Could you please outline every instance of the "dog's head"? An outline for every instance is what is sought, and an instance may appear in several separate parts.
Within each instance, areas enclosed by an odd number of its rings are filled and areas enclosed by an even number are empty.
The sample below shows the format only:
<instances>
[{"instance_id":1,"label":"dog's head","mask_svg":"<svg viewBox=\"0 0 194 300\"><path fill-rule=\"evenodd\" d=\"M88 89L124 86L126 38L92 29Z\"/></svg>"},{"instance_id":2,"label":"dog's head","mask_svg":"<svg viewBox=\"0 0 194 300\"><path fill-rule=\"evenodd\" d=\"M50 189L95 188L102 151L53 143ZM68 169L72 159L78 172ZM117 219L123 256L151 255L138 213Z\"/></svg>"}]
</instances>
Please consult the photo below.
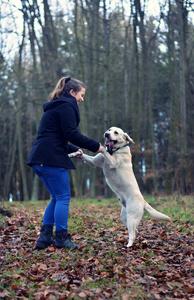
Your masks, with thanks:
<instances>
[{"instance_id":1,"label":"dog's head","mask_svg":"<svg viewBox=\"0 0 194 300\"><path fill-rule=\"evenodd\" d=\"M134 141L130 138L128 134L126 133L121 129L117 127L111 127L104 133L105 143L105 145L108 151L114 152L115 149L119 149L127 145L129 146L132 144L134 144Z\"/></svg>"}]
</instances>

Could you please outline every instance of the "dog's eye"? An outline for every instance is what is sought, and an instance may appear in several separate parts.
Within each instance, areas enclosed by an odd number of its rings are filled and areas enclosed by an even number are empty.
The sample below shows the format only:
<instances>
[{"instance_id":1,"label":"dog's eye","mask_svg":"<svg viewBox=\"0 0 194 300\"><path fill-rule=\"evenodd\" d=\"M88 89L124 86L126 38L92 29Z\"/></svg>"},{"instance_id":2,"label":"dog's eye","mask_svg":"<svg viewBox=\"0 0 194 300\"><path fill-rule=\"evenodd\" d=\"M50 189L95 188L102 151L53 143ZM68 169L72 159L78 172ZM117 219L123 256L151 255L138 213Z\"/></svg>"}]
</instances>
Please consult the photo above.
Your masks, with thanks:
<instances>
[{"instance_id":1,"label":"dog's eye","mask_svg":"<svg viewBox=\"0 0 194 300\"><path fill-rule=\"evenodd\" d=\"M118 132L116 131L113 133L116 135L118 135Z\"/></svg>"}]
</instances>

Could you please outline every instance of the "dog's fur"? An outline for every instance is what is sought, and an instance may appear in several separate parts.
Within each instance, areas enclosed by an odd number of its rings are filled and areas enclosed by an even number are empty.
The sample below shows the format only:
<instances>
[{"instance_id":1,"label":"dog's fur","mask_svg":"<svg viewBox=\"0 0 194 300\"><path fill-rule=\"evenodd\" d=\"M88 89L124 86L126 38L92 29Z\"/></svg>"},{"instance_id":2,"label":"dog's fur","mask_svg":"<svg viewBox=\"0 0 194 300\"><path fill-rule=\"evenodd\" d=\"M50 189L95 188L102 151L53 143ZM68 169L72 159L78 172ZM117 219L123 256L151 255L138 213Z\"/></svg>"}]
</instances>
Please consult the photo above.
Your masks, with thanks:
<instances>
[{"instance_id":1,"label":"dog's fur","mask_svg":"<svg viewBox=\"0 0 194 300\"><path fill-rule=\"evenodd\" d=\"M92 166L102 168L108 185L118 197L120 205L122 206L121 211L121 220L128 229L129 237L127 247L132 246L138 232L137 228L143 216L144 210L148 211L153 218L166 221L172 222L170 218L152 208L144 199L141 193L133 172L131 159L130 144L134 143L127 133L124 133L122 129L115 127L110 127L104 134L106 150L104 148L104 153L100 153L93 157L85 154L82 155L82 160Z\"/></svg>"}]
</instances>

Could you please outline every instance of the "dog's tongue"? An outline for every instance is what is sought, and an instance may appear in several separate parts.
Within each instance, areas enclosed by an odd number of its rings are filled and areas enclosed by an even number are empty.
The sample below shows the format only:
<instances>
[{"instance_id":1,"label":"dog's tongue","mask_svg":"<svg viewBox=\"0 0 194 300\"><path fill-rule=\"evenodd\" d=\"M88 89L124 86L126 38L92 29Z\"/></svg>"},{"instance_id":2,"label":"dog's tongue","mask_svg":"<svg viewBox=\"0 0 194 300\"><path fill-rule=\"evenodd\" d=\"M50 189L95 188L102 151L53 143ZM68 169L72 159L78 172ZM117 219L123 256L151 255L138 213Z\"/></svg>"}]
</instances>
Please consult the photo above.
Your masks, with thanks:
<instances>
[{"instance_id":1,"label":"dog's tongue","mask_svg":"<svg viewBox=\"0 0 194 300\"><path fill-rule=\"evenodd\" d=\"M109 148L113 148L114 146L114 142L113 141L109 141L108 146L109 144Z\"/></svg>"}]
</instances>

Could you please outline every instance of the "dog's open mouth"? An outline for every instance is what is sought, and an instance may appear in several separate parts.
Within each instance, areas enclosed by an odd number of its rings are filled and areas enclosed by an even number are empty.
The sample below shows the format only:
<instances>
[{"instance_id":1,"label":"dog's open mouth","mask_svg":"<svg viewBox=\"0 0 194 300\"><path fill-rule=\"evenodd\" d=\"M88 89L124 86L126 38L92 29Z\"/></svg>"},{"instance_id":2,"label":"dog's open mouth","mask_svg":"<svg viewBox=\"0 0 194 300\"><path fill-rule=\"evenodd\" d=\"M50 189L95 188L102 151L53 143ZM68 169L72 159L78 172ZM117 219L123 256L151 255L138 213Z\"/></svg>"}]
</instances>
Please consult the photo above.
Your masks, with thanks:
<instances>
[{"instance_id":1,"label":"dog's open mouth","mask_svg":"<svg viewBox=\"0 0 194 300\"><path fill-rule=\"evenodd\" d=\"M116 140L110 140L107 138L106 137L105 142L106 147L109 147L107 148L112 149L117 142Z\"/></svg>"}]
</instances>

